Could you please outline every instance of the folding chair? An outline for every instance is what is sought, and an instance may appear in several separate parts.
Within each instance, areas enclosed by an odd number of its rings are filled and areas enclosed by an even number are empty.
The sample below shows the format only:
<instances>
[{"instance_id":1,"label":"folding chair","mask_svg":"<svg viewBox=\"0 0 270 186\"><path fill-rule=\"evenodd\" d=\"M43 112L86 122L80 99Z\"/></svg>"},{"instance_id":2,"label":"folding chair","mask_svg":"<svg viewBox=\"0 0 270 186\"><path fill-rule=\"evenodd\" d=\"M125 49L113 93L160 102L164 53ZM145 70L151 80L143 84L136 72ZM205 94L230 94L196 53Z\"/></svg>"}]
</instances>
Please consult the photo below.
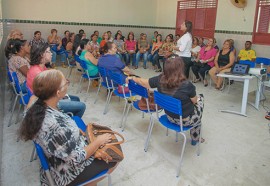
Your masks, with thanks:
<instances>
[{"instance_id":1,"label":"folding chair","mask_svg":"<svg viewBox=\"0 0 270 186\"><path fill-rule=\"evenodd\" d=\"M111 80L111 84L116 83L114 84L121 85L123 94L119 93L117 88L116 90L114 86L113 89L114 90L110 92L110 97L112 96L112 92L113 93L120 98L124 99L125 101L125 103L121 119L120 128L123 124L124 118L128 117L127 116L127 105L133 103L128 99L131 97L136 95L135 93L131 93L130 91L127 93L126 94L124 90L125 82L124 75L117 73L115 73L111 71L109 71L109 76Z\"/></svg>"},{"instance_id":2,"label":"folding chair","mask_svg":"<svg viewBox=\"0 0 270 186\"><path fill-rule=\"evenodd\" d=\"M69 55L68 56L68 51L65 51L66 58L68 66L66 77L69 78L72 72L73 68L77 67L76 66L76 64L71 64L69 59L71 59Z\"/></svg>"},{"instance_id":3,"label":"folding chair","mask_svg":"<svg viewBox=\"0 0 270 186\"><path fill-rule=\"evenodd\" d=\"M98 96L101 86L105 88L107 91L106 103L105 106L103 114L106 114L107 113L109 104L111 99L112 94L110 94L110 91L114 90L113 89L113 84L111 84L110 77L109 79L108 73L106 69L102 67L98 67L99 71L99 73L101 77L102 80L99 83L98 89L97 91L96 98L94 103L95 105L98 99Z\"/></svg>"},{"instance_id":4,"label":"folding chair","mask_svg":"<svg viewBox=\"0 0 270 186\"><path fill-rule=\"evenodd\" d=\"M78 88L77 92L79 92L79 88L81 85L81 84L82 79L86 79L88 80L88 84L87 93L88 93L90 85L91 85L91 81L93 80L97 80L101 78L100 77L99 75L95 76L90 76L88 73L86 62L83 60L81 60L80 63L81 67L83 68L84 72L81 76L79 84L80 84L80 85Z\"/></svg>"},{"instance_id":5,"label":"folding chair","mask_svg":"<svg viewBox=\"0 0 270 186\"><path fill-rule=\"evenodd\" d=\"M29 98L27 94L23 94L20 86L18 78L16 72L14 72L11 74L12 80L14 83L15 97L12 108L11 112L11 116L10 116L8 124L8 128L11 124L12 118L14 113L15 107L19 96L20 99L19 102L20 104L18 112L18 114L19 116L20 108L21 110L21 105L26 106L29 100ZM17 120L18 118L18 117L17 115ZM24 83L26 83L25 81Z\"/></svg>"},{"instance_id":6,"label":"folding chair","mask_svg":"<svg viewBox=\"0 0 270 186\"><path fill-rule=\"evenodd\" d=\"M165 110L175 114L179 115L179 124L175 124L170 122L168 119L166 114L159 116L159 112L155 112L157 113L157 117L159 121L163 126L167 128L167 136L168 134L168 129L174 130L176 133L176 141L178 140L178 136L177 134L180 133L184 138L184 142L182 147L181 152L180 158L177 170L177 175L175 176L179 177L180 173L181 166L183 158L183 156L186 144L186 136L184 132L196 127L197 126L192 126L184 127L182 124L182 108L181 101L177 99L167 95L154 91L154 98L156 105L156 111L157 109L157 105L164 109ZM150 127L149 128L148 134L145 145L145 149L143 150L147 151L148 149L149 142L154 124L154 122L152 122ZM200 134L197 150L197 154L199 157L200 151L201 135L201 131ZM153 117L152 114L151 117Z\"/></svg>"},{"instance_id":7,"label":"folding chair","mask_svg":"<svg viewBox=\"0 0 270 186\"><path fill-rule=\"evenodd\" d=\"M43 151L43 150L40 145L34 142L36 150L37 153L41 163L42 168L45 172L47 178L50 186L54 186L55 184L53 179L50 173L50 167L46 157ZM109 172L108 174L108 169L105 170L95 176L91 178L87 181L78 185L82 186L80 185L85 185L93 182L99 179L104 177L108 177L108 186L111 186L111 178Z\"/></svg>"}]
</instances>

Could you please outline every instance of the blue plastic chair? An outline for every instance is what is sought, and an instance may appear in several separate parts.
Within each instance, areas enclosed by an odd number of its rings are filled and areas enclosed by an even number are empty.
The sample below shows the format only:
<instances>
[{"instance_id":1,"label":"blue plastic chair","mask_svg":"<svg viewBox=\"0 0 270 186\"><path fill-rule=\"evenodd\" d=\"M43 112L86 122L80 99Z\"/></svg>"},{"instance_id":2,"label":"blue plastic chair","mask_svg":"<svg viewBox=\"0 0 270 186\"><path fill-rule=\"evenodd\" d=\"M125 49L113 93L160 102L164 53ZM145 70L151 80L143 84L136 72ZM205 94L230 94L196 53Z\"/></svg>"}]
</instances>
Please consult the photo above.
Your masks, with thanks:
<instances>
[{"instance_id":1,"label":"blue plastic chair","mask_svg":"<svg viewBox=\"0 0 270 186\"><path fill-rule=\"evenodd\" d=\"M96 97L94 104L97 102L98 96L101 86L105 88L107 91L106 103L105 106L103 114L106 114L108 110L108 108L111 98L112 94L110 94L110 91L112 91L114 87L113 88L113 84L111 84L111 80L110 79L107 71L106 68L102 67L98 67L100 76L101 76L101 82L100 80L97 92Z\"/></svg>"},{"instance_id":2,"label":"blue plastic chair","mask_svg":"<svg viewBox=\"0 0 270 186\"><path fill-rule=\"evenodd\" d=\"M135 93L131 93L131 91L130 91L127 93L125 93L124 88L125 84L125 80L124 75L119 73L115 73L111 71L108 71L109 77L111 80L111 84L115 84L120 85L122 86L122 90L123 94L119 93L117 88L116 90L114 86L113 89L114 90L110 92L111 96L112 94L113 93L120 98L124 99L125 101L125 103L121 119L120 128L123 124L124 118L128 117L127 116L128 111L127 110L127 105L133 103L128 99L131 97L136 95Z\"/></svg>"},{"instance_id":3,"label":"blue plastic chair","mask_svg":"<svg viewBox=\"0 0 270 186\"><path fill-rule=\"evenodd\" d=\"M54 186L55 184L53 179L50 173L50 167L46 157L43 150L40 145L34 142L36 150L37 153L41 163L42 168L45 172L47 178L50 185L50 186ZM80 184L78 185L80 186L88 184L97 180L104 177L108 177L108 186L111 186L111 178L109 172L108 174L108 169L106 169L95 176L91 178L87 181Z\"/></svg>"},{"instance_id":4,"label":"blue plastic chair","mask_svg":"<svg viewBox=\"0 0 270 186\"><path fill-rule=\"evenodd\" d=\"M69 78L72 73L73 68L77 67L76 66L76 64L71 64L69 58L70 60L69 54L68 56L69 53L70 52L65 50L65 53L68 66L66 77Z\"/></svg>"},{"instance_id":5,"label":"blue plastic chair","mask_svg":"<svg viewBox=\"0 0 270 186\"><path fill-rule=\"evenodd\" d=\"M177 142L178 138L177 134L180 133L184 138L184 142L181 151L180 159L177 170L177 175L175 176L179 177L180 173L183 156L186 144L186 136L184 132L188 131L197 126L193 126L185 127L182 124L182 108L181 101L177 99L167 95L154 91L154 98L156 105L156 109L157 111L157 105L164 109L165 110L175 114L179 115L179 124L175 124L170 122L168 119L166 114L159 116L159 112L156 111L159 122L165 127L167 128L167 136L168 134L168 129L170 129L176 132L176 140ZM148 149L149 142L154 124L154 122L153 121L151 125L149 128L148 134L145 145L145 149L143 150L147 151ZM201 133L200 131L200 136L198 144L197 154L199 157L200 151Z\"/></svg>"},{"instance_id":6,"label":"blue plastic chair","mask_svg":"<svg viewBox=\"0 0 270 186\"><path fill-rule=\"evenodd\" d=\"M139 96L146 99L147 108L146 110L142 110L139 108L139 104L140 100L138 100L131 103L133 103L133 107L138 110L142 112L144 118L144 113L148 113L151 114L157 110L150 110L149 106L149 102L148 97L149 97L148 92L148 90L144 87L136 83L132 80L129 80L129 85L128 83L129 90L133 93L134 93ZM123 122L122 131L124 131L127 118L127 116ZM128 107L127 111L127 115L128 117L129 109L130 111L131 104L129 104ZM149 127L151 126L152 118L151 116L150 119Z\"/></svg>"},{"instance_id":7,"label":"blue plastic chair","mask_svg":"<svg viewBox=\"0 0 270 186\"><path fill-rule=\"evenodd\" d=\"M84 71L84 72L81 76L79 84L80 84L80 86L78 87L78 91L76 92L80 92L79 91L79 87L82 87L81 86L82 79L86 79L88 80L88 84L87 93L88 93L90 85L91 85L91 81L93 80L97 80L101 78L100 77L99 75L95 76L90 76L88 73L86 62L84 60L80 60L80 64Z\"/></svg>"},{"instance_id":8,"label":"blue plastic chair","mask_svg":"<svg viewBox=\"0 0 270 186\"><path fill-rule=\"evenodd\" d=\"M257 63L255 64L262 64L266 66L269 66L270 64L270 59L268 58L261 57L257 57L255 62Z\"/></svg>"},{"instance_id":9,"label":"blue plastic chair","mask_svg":"<svg viewBox=\"0 0 270 186\"><path fill-rule=\"evenodd\" d=\"M247 60L241 60L240 59L239 64L245 64L250 66L250 68L255 68L256 64L257 63Z\"/></svg>"},{"instance_id":10,"label":"blue plastic chair","mask_svg":"<svg viewBox=\"0 0 270 186\"><path fill-rule=\"evenodd\" d=\"M14 112L15 108L18 98L20 98L19 101L20 104L17 118L16 122L17 124L18 117L20 112L21 106L21 105L26 106L28 104L29 98L27 94L23 94L20 86L18 78L16 72L12 72L14 73L11 73L12 82L14 83L15 97L12 108L11 113L11 115L9 119L8 126L8 128L11 124L12 119ZM24 83L26 83L25 81Z\"/></svg>"}]
</instances>

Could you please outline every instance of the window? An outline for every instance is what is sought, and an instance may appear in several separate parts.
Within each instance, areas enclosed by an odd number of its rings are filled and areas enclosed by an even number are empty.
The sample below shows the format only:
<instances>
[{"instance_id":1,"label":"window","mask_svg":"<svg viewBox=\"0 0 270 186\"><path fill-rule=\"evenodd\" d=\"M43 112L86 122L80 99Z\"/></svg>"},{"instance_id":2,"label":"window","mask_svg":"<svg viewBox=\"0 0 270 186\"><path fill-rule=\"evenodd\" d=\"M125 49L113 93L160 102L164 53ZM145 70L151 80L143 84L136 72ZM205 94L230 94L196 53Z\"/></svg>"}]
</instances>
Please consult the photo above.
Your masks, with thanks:
<instances>
[{"instance_id":1,"label":"window","mask_svg":"<svg viewBox=\"0 0 270 186\"><path fill-rule=\"evenodd\" d=\"M183 34L181 30L180 29L181 24L186 20L192 21L193 25L193 35L203 37L214 37L216 19L217 5L218 0L180 0L177 5L177 9L176 28L176 34L180 34L181 35Z\"/></svg>"},{"instance_id":2,"label":"window","mask_svg":"<svg viewBox=\"0 0 270 186\"><path fill-rule=\"evenodd\" d=\"M269 28L270 20L270 0L257 0L256 10L254 23L253 34L253 43L259 44L263 44L268 45L270 44L270 26Z\"/></svg>"}]
</instances>

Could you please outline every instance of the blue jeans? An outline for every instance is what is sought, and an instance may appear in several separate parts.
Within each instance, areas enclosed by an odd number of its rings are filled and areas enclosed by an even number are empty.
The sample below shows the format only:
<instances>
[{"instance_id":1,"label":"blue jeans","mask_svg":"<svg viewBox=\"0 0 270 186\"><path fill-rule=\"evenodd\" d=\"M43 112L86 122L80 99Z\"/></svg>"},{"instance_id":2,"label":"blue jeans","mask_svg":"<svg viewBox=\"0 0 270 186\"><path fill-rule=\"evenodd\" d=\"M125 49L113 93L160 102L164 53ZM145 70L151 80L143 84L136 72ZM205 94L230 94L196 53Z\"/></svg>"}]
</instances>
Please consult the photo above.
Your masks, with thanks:
<instances>
[{"instance_id":1,"label":"blue jeans","mask_svg":"<svg viewBox=\"0 0 270 186\"><path fill-rule=\"evenodd\" d=\"M63 111L65 113L69 112L73 113L74 116L77 116L82 117L85 111L86 107L86 106L82 101L81 103L79 97L71 95L69 95L70 99L71 100L67 99L64 99L59 101L58 103L59 109Z\"/></svg>"},{"instance_id":2,"label":"blue jeans","mask_svg":"<svg viewBox=\"0 0 270 186\"><path fill-rule=\"evenodd\" d=\"M126 53L125 56L126 54L126 65L129 65L130 64L130 60L132 57L133 61L132 59L132 65L135 66L136 60L136 53L130 54Z\"/></svg>"},{"instance_id":3,"label":"blue jeans","mask_svg":"<svg viewBox=\"0 0 270 186\"><path fill-rule=\"evenodd\" d=\"M154 55L150 54L148 56L148 60L151 61L153 66L155 66L155 61L158 57L158 53L154 53Z\"/></svg>"},{"instance_id":4,"label":"blue jeans","mask_svg":"<svg viewBox=\"0 0 270 186\"><path fill-rule=\"evenodd\" d=\"M141 53L138 51L136 55L136 64L134 65L138 66L139 61L141 57L142 56L143 56L144 62L144 67L146 67L146 65L148 57L148 52L142 53Z\"/></svg>"},{"instance_id":5,"label":"blue jeans","mask_svg":"<svg viewBox=\"0 0 270 186\"><path fill-rule=\"evenodd\" d=\"M52 57L52 58L51 62L54 63L56 62L56 59L57 53L51 49ZM61 62L63 62L63 64L66 60L66 55L63 53L58 55L62 56L61 57Z\"/></svg>"}]
</instances>

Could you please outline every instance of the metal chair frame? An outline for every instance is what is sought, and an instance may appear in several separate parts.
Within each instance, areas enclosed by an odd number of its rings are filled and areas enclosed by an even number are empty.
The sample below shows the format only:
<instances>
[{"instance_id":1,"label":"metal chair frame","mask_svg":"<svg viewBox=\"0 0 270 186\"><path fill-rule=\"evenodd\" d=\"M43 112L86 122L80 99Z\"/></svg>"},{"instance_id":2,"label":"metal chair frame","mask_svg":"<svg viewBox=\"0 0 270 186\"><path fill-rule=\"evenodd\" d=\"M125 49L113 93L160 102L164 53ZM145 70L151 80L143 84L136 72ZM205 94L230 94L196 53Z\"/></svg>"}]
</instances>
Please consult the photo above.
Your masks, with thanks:
<instances>
[{"instance_id":1,"label":"metal chair frame","mask_svg":"<svg viewBox=\"0 0 270 186\"><path fill-rule=\"evenodd\" d=\"M179 177L180 173L183 156L186 144L186 136L184 132L188 131L191 129L197 127L195 126L184 127L182 124L182 107L181 102L180 100L164 94L154 91L154 97L156 105L156 111L158 120L161 124L167 128L167 136L168 134L168 129L174 130L176 133L176 143L178 140L178 133L179 133L183 136L184 140L180 155L180 159L178 165L177 172L176 176ZM178 125L170 122L169 121L166 114L159 116L158 107L158 106L172 113L179 115L179 121L180 121ZM144 150L147 151L152 131L154 124L154 119L155 119L152 114L151 116L153 121L150 127L149 128L148 135L145 143L145 147ZM199 157L200 153L200 147L202 131L200 131L200 135L198 144L197 149L197 154Z\"/></svg>"}]
</instances>

